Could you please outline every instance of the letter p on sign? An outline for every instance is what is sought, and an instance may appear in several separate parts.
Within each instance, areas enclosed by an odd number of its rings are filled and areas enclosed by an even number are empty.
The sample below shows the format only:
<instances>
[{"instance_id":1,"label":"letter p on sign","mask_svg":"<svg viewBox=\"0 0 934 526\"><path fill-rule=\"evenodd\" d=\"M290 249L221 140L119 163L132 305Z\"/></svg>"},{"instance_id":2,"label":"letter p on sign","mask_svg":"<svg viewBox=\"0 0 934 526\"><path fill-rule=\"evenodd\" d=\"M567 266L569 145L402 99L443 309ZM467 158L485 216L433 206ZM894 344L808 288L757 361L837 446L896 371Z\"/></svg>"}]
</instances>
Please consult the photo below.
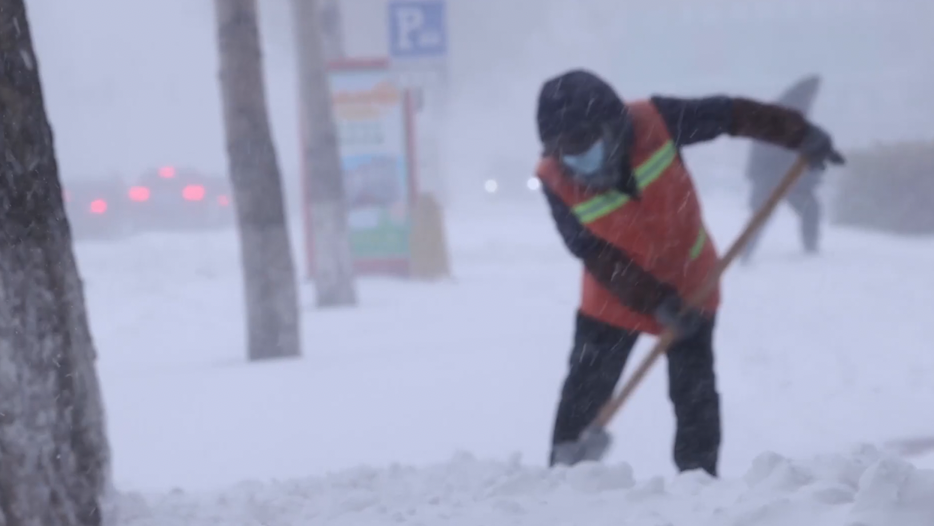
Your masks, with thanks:
<instances>
[{"instance_id":1,"label":"letter p on sign","mask_svg":"<svg viewBox=\"0 0 934 526\"><path fill-rule=\"evenodd\" d=\"M389 44L390 57L398 59L415 58L443 58L446 52L445 4L443 0L396 0L389 3Z\"/></svg>"},{"instance_id":2,"label":"letter p on sign","mask_svg":"<svg viewBox=\"0 0 934 526\"><path fill-rule=\"evenodd\" d=\"M396 45L399 50L407 51L412 50L415 46L414 39L415 33L422 28L425 19L421 10L414 7L405 6L396 11L398 32Z\"/></svg>"}]
</instances>

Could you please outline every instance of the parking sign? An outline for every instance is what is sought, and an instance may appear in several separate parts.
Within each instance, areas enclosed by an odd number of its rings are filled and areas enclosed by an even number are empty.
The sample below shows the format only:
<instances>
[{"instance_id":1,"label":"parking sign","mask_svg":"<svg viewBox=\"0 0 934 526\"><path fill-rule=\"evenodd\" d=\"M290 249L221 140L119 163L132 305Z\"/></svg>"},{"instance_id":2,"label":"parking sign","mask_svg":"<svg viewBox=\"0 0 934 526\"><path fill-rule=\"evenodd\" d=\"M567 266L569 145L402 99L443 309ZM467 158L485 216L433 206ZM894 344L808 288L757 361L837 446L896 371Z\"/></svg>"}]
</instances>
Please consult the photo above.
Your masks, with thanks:
<instances>
[{"instance_id":1,"label":"parking sign","mask_svg":"<svg viewBox=\"0 0 934 526\"><path fill-rule=\"evenodd\" d=\"M445 4L443 0L391 0L388 5L389 25L389 50L391 59L443 59L447 52L447 45Z\"/></svg>"}]
</instances>

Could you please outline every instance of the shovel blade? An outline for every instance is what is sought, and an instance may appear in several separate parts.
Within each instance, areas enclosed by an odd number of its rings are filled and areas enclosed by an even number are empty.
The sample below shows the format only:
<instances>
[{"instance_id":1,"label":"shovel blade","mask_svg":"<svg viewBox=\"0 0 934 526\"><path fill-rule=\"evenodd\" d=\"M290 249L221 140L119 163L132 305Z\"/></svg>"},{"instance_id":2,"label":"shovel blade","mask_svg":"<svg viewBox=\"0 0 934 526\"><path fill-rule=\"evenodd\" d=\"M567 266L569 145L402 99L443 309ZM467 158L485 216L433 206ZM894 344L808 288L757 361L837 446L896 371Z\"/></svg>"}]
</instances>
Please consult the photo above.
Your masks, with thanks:
<instances>
[{"instance_id":1,"label":"shovel blade","mask_svg":"<svg viewBox=\"0 0 934 526\"><path fill-rule=\"evenodd\" d=\"M556 444L553 449L552 464L557 465L571 466L581 462L589 461L598 462L604 458L610 447L612 441L611 436L603 429L598 428L594 429L588 429L583 432L577 441L572 441Z\"/></svg>"}]
</instances>

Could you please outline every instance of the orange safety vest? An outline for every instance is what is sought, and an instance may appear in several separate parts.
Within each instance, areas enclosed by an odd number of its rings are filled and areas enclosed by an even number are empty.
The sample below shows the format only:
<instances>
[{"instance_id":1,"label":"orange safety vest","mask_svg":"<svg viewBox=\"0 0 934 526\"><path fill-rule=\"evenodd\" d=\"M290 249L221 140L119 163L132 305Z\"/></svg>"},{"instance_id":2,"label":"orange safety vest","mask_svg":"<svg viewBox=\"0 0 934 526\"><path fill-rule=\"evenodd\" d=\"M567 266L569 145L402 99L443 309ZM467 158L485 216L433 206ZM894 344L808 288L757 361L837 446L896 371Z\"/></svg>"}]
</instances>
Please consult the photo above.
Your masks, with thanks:
<instances>
[{"instance_id":1,"label":"orange safety vest","mask_svg":"<svg viewBox=\"0 0 934 526\"><path fill-rule=\"evenodd\" d=\"M701 206L691 177L682 160L663 119L651 101L637 101L628 106L634 129L635 141L630 155L633 173L641 192L640 198L636 200L619 191L589 192L566 176L558 160L550 156L544 157L537 167L537 177L570 208L580 223L596 236L626 253L631 260L661 281L674 287L683 298L688 297L698 289L717 264L718 255L703 223ZM662 329L655 319L624 306L616 296L601 285L586 269L583 277L581 313L613 326L658 335ZM702 306L703 310L712 313L718 308L720 299L719 284Z\"/></svg>"}]
</instances>

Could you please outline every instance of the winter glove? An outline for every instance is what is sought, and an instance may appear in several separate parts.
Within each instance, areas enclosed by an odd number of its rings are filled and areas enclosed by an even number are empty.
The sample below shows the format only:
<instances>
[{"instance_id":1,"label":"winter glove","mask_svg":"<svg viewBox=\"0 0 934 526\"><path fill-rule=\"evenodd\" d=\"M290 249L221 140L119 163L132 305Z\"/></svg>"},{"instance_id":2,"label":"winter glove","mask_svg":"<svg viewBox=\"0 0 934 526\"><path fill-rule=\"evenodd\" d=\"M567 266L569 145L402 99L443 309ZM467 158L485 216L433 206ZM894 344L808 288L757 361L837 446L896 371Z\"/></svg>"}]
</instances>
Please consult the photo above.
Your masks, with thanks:
<instances>
[{"instance_id":1,"label":"winter glove","mask_svg":"<svg viewBox=\"0 0 934 526\"><path fill-rule=\"evenodd\" d=\"M657 307L654 314L655 319L665 328L672 330L676 333L676 338L681 339L692 336L700 327L704 320L703 314L699 311L695 309L685 308L682 299L676 295L673 294L666 297Z\"/></svg>"},{"instance_id":2,"label":"winter glove","mask_svg":"<svg viewBox=\"0 0 934 526\"><path fill-rule=\"evenodd\" d=\"M832 140L829 134L817 125L810 124L808 129L801 143L797 149L798 153L808 161L812 168L820 170L825 169L828 162L832 164L841 165L845 163L845 159L835 148Z\"/></svg>"}]
</instances>

